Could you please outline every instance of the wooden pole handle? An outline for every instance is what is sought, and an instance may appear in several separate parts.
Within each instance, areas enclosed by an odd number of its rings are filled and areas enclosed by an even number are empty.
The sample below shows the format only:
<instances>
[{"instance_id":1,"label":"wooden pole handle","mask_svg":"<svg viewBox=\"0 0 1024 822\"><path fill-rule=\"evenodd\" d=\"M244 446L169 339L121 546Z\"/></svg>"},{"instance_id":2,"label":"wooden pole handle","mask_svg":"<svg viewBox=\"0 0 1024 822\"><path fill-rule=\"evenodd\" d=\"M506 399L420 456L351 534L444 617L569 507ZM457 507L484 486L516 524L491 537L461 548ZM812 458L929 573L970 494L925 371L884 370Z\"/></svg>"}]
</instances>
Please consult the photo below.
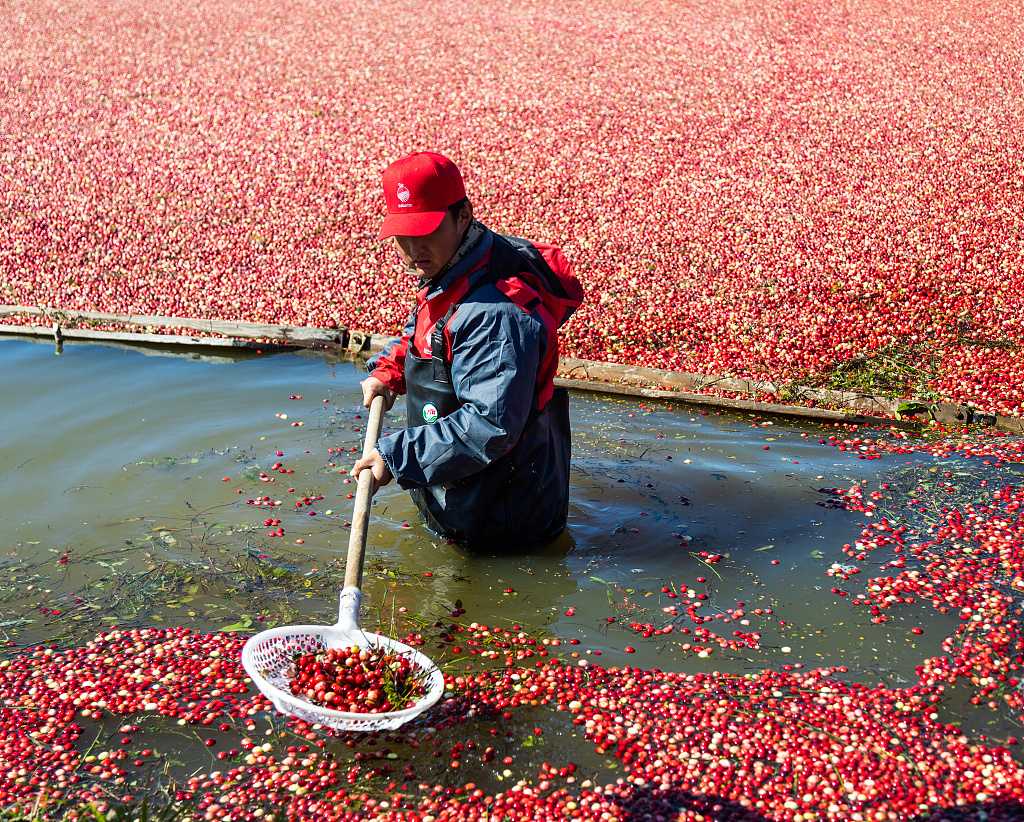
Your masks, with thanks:
<instances>
[{"instance_id":1,"label":"wooden pole handle","mask_svg":"<svg viewBox=\"0 0 1024 822\"><path fill-rule=\"evenodd\" d=\"M373 475L371 469L365 468L358 476L350 534L349 547L346 564L345 587L360 588L367 537L367 530L372 503ZM378 395L371 401L369 420L366 427L362 454L362 458L368 457L374 450L382 429L384 398Z\"/></svg>"}]
</instances>

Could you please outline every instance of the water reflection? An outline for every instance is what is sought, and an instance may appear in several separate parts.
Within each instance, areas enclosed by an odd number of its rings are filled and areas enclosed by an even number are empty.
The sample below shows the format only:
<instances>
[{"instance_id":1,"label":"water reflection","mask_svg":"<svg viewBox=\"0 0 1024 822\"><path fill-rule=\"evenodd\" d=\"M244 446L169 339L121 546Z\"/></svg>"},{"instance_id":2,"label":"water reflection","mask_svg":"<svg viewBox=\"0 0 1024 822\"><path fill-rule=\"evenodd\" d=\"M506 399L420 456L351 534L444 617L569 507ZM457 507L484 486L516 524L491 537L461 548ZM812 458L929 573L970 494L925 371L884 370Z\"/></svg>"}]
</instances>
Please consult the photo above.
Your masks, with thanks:
<instances>
[{"instance_id":1,"label":"water reflection","mask_svg":"<svg viewBox=\"0 0 1024 822\"><path fill-rule=\"evenodd\" d=\"M850 600L832 597L827 569L857 532L854 514L815 507L816 487L876 481L885 463L860 461L817 445L817 429L742 415L708 414L682 406L579 393L572 395L573 461L569 526L552 544L500 556L471 555L426 530L406 493L390 485L377 498L367 545L378 570L365 583L372 608L400 608L440 620L461 602L469 618L483 623L520 624L581 642L575 651L610 664L736 670L800 662L807 667L848 662L871 676L910 676L921 658L937 652L943 625L931 612L908 608L888 627L872 626ZM0 341L5 386L0 395L0 526L10 564L39 564L38 581L55 593L102 584L131 569L141 573L158 562L193 563L200 570L239 554L313 580L342 563L346 548L350 485L343 478L361 438L360 366L310 351L258 357L246 352L214 359L167 358L108 347L68 345L59 359L44 345L6 339ZM763 648L696 658L680 648L680 636L642 639L628 623L666 624L671 601L661 589L682 587L707 592L706 610L718 635L733 635L726 609L774 610L749 619L743 630L761 632ZM172 616L198 628L214 628L252 614L218 589L172 609ZM312 587L307 597L292 597L287 606L307 618L334 613L333 593ZM19 637L46 633L51 622L18 624ZM73 557L104 557L103 561L54 564L69 547ZM387 418L385 430L404 427L401 404ZM933 627L921 638L907 632L924 617ZM247 506L244 500L264 496L281 506ZM280 520L283 536L271 536L265 519ZM232 583L248 590L241 570ZM279 460L292 474L270 470Z\"/></svg>"}]
</instances>

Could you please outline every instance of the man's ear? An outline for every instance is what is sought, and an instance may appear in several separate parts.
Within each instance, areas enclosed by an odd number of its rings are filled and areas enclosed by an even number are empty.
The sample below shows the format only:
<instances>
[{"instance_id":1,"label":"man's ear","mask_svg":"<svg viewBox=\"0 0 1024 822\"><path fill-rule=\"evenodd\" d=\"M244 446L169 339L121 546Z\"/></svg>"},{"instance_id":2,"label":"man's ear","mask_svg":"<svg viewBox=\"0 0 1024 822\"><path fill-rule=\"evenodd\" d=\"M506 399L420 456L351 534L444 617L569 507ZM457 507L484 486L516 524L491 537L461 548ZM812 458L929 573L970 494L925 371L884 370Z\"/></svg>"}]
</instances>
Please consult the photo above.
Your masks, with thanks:
<instances>
[{"instance_id":1,"label":"man's ear","mask_svg":"<svg viewBox=\"0 0 1024 822\"><path fill-rule=\"evenodd\" d=\"M472 202L467 200L467 201L462 207L459 214L459 227L464 231L468 227L473 217Z\"/></svg>"}]
</instances>

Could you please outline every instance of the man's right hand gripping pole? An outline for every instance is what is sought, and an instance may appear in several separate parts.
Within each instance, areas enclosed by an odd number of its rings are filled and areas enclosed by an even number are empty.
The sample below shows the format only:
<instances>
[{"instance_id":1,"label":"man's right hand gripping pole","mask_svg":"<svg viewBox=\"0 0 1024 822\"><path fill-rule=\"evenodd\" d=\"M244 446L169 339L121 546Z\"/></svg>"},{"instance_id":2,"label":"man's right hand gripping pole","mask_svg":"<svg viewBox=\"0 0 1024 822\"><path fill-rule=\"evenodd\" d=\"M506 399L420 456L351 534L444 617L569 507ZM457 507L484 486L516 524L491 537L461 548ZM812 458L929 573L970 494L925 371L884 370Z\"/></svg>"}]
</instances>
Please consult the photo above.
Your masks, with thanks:
<instances>
[{"instance_id":1,"label":"man's right hand gripping pole","mask_svg":"<svg viewBox=\"0 0 1024 822\"><path fill-rule=\"evenodd\" d=\"M372 402L375 396L382 396L384 399L384 412L390 411L397 397L397 392L386 385L377 378L370 376L361 382L363 394L363 403L365 408L369 409Z\"/></svg>"}]
</instances>

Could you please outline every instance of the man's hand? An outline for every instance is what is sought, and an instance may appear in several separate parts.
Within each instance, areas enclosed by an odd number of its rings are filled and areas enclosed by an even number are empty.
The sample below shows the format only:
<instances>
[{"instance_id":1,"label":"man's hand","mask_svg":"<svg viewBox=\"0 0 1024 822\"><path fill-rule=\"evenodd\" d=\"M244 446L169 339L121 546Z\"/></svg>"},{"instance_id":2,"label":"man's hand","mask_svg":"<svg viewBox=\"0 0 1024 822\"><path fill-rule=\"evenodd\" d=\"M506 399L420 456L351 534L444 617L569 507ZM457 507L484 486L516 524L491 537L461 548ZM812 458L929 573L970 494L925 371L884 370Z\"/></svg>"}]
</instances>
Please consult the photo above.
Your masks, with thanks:
<instances>
[{"instance_id":1,"label":"man's hand","mask_svg":"<svg viewBox=\"0 0 1024 822\"><path fill-rule=\"evenodd\" d=\"M377 450L375 448L368 457L360 459L350 472L350 476L357 478L363 470L369 468L372 472L374 478L372 491L372 495L376 494L379 489L392 481L393 476Z\"/></svg>"},{"instance_id":2,"label":"man's hand","mask_svg":"<svg viewBox=\"0 0 1024 822\"><path fill-rule=\"evenodd\" d=\"M363 391L363 403L365 408L369 409L372 401L378 395L384 397L384 412L388 411L392 408L398 393L376 378L371 376L360 383Z\"/></svg>"}]
</instances>

